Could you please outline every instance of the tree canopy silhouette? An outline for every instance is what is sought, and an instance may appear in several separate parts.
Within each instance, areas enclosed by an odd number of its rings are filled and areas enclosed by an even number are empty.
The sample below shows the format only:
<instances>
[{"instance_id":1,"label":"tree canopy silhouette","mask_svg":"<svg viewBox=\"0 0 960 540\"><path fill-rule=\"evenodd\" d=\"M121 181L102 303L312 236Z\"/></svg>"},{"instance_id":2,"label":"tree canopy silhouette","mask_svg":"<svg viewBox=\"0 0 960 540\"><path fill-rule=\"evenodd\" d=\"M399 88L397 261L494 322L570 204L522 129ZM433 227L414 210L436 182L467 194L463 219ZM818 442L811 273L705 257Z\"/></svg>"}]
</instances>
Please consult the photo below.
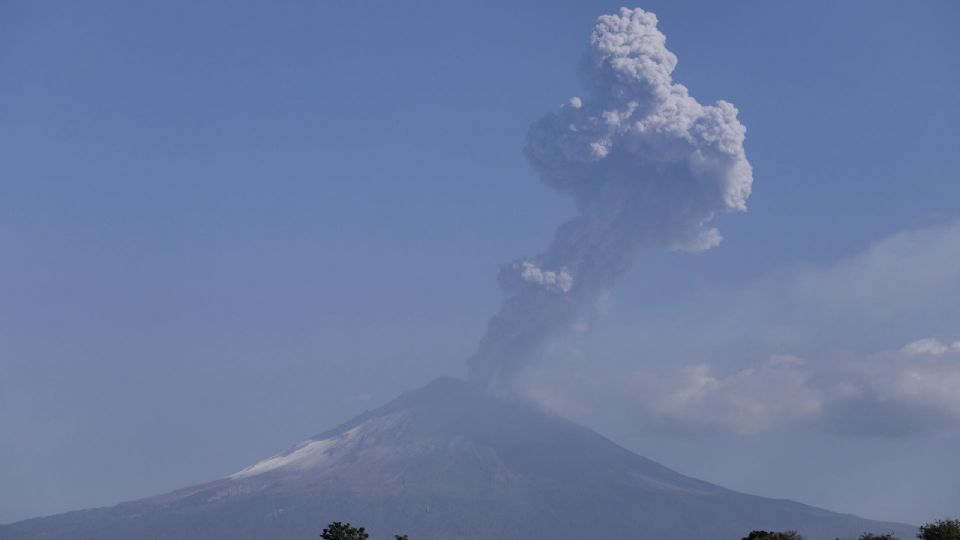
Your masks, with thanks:
<instances>
[{"instance_id":1,"label":"tree canopy silhouette","mask_svg":"<svg viewBox=\"0 0 960 540\"><path fill-rule=\"evenodd\" d=\"M920 527L917 538L923 540L960 540L960 520L952 519L945 519L926 524Z\"/></svg>"},{"instance_id":2,"label":"tree canopy silhouette","mask_svg":"<svg viewBox=\"0 0 960 540\"><path fill-rule=\"evenodd\" d=\"M343 523L336 521L329 524L322 532L321 537L324 540L366 540L370 537L363 527L357 528L352 527L350 523Z\"/></svg>"},{"instance_id":3,"label":"tree canopy silhouette","mask_svg":"<svg viewBox=\"0 0 960 540\"><path fill-rule=\"evenodd\" d=\"M369 536L364 527L355 528L349 523L344 523L335 521L329 524L323 531L321 535L321 540L367 540ZM395 535L395 540L409 540L408 535Z\"/></svg>"},{"instance_id":4,"label":"tree canopy silhouette","mask_svg":"<svg viewBox=\"0 0 960 540\"><path fill-rule=\"evenodd\" d=\"M743 538L742 540L805 540L801 535L794 531L787 531L779 532L759 530L751 531L748 536Z\"/></svg>"}]
</instances>

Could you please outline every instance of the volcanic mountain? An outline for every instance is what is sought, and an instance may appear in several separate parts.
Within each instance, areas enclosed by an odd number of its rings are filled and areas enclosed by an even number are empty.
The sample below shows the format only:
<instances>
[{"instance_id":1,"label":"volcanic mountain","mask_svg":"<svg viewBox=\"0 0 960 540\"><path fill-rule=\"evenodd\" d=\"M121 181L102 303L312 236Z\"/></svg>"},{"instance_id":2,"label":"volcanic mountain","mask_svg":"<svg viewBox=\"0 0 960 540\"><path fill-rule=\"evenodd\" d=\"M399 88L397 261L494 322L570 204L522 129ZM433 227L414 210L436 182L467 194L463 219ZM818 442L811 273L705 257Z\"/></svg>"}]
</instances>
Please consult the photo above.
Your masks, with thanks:
<instances>
[{"instance_id":1,"label":"volcanic mountain","mask_svg":"<svg viewBox=\"0 0 960 540\"><path fill-rule=\"evenodd\" d=\"M333 430L304 441L284 453L259 462L222 479L166 494L105 508L77 511L0 526L0 540L173 540L316 539L324 524L336 519L366 526L375 540L403 532L415 540L501 539L738 539L753 529L796 529L811 539L854 537L865 531L892 532L907 539L916 531L908 525L870 521L785 500L775 500L734 492L678 473L623 448L592 431L523 402L495 398L462 381L441 378L419 390L407 393L384 407L368 412Z\"/></svg>"}]
</instances>

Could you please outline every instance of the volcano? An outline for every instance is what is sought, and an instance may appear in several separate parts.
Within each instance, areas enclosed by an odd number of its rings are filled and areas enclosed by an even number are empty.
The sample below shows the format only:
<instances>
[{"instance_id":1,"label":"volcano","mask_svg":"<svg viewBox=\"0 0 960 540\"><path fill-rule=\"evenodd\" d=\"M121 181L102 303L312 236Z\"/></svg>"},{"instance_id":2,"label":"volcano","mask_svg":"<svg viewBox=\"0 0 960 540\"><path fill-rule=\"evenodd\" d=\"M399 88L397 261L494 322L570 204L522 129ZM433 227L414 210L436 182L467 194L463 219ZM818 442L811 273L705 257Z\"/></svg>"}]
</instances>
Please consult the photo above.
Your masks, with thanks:
<instances>
[{"instance_id":1,"label":"volcano","mask_svg":"<svg viewBox=\"0 0 960 540\"><path fill-rule=\"evenodd\" d=\"M521 401L495 398L467 383L445 378L403 395L392 402L220 480L106 508L77 511L0 526L0 540L223 540L316 539L324 524L337 519L365 526L374 540L403 532L415 540L556 539L737 539L754 529L798 530L809 539L855 537L864 531L891 532L908 539L916 530L909 525L871 521L793 502L746 495L685 476L621 447L593 431Z\"/></svg>"}]
</instances>

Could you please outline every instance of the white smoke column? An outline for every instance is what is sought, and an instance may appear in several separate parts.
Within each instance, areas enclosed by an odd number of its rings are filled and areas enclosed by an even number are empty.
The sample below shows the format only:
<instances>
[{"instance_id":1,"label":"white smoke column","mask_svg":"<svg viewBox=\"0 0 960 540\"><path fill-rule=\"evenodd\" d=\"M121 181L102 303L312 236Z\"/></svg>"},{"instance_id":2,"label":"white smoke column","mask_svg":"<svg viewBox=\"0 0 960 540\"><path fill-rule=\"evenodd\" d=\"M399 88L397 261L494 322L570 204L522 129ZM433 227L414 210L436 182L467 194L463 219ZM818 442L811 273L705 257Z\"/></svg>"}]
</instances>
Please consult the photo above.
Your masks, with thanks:
<instances>
[{"instance_id":1,"label":"white smoke column","mask_svg":"<svg viewBox=\"0 0 960 540\"><path fill-rule=\"evenodd\" d=\"M665 36L656 28L657 16L642 10L621 8L618 14L599 17L581 70L588 97L574 97L556 112L550 113L531 126L524 154L546 184L574 197L580 215L560 226L544 254L503 266L499 278L505 297L499 313L493 317L475 355L469 361L471 380L489 386L508 382L545 338L574 326L634 263L640 249L658 248L702 251L716 246L721 238L717 229L704 227L719 212L745 211L753 173L743 150L745 128L737 119L737 108L723 100L705 107L689 96L687 88L671 80L678 58L665 47Z\"/></svg>"}]
</instances>

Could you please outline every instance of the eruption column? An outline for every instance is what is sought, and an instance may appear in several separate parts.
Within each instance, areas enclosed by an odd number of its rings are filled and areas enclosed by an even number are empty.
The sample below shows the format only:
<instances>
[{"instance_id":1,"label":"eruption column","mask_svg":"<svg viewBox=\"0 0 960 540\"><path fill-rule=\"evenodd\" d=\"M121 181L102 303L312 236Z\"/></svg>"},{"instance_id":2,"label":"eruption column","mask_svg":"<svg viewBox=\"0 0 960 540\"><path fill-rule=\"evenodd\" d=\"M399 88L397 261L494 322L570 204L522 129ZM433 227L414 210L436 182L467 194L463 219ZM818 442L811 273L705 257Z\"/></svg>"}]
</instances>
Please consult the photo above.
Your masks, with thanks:
<instances>
[{"instance_id":1,"label":"eruption column","mask_svg":"<svg viewBox=\"0 0 960 540\"><path fill-rule=\"evenodd\" d=\"M634 265L639 252L645 249L707 250L722 240L718 231L705 225L719 212L745 211L752 184L752 170L743 150L745 128L737 119L737 108L725 101L703 106L690 96L686 87L671 80L678 58L668 50L654 14L638 9L621 8L618 14L599 17L580 68L586 97L576 97L531 125L524 153L545 184L574 198L579 215L559 227L551 244L542 254L503 266L498 277L505 298L469 364L471 381L488 387L507 384L544 340L574 325L580 318L589 315L599 297L611 289L619 278Z\"/></svg>"}]
</instances>

